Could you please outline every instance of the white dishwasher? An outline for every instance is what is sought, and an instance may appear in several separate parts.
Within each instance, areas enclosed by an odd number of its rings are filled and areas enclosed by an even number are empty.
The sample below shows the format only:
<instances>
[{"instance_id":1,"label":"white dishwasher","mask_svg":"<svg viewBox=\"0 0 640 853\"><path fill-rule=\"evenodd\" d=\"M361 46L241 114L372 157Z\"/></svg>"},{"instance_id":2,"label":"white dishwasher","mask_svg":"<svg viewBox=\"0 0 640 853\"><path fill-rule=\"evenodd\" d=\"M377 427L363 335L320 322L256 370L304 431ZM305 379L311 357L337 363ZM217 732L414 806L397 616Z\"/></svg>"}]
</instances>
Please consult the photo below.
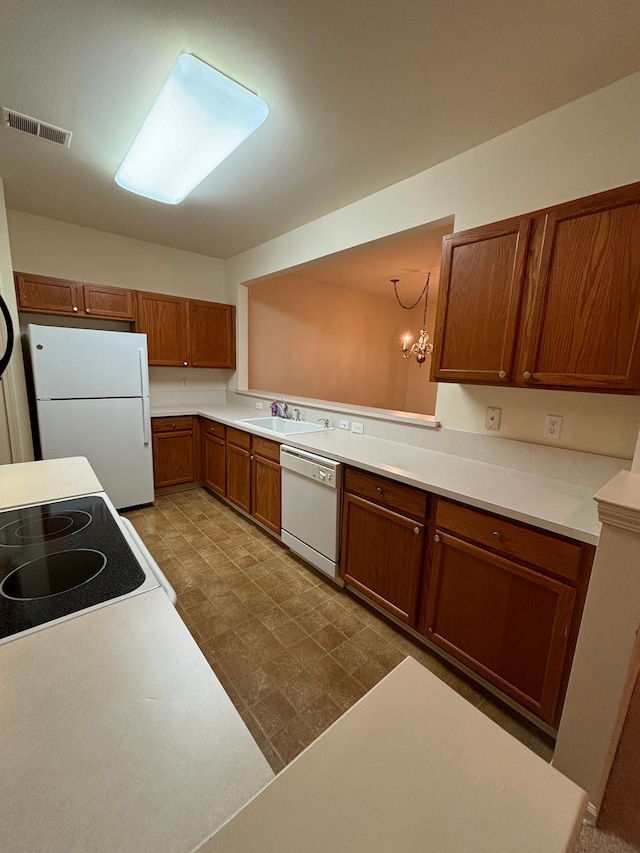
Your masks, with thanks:
<instances>
[{"instance_id":1,"label":"white dishwasher","mask_svg":"<svg viewBox=\"0 0 640 853\"><path fill-rule=\"evenodd\" d=\"M282 484L281 540L295 553L320 570L340 586L344 585L338 573L342 471L341 463L285 445L281 445L280 457Z\"/></svg>"}]
</instances>

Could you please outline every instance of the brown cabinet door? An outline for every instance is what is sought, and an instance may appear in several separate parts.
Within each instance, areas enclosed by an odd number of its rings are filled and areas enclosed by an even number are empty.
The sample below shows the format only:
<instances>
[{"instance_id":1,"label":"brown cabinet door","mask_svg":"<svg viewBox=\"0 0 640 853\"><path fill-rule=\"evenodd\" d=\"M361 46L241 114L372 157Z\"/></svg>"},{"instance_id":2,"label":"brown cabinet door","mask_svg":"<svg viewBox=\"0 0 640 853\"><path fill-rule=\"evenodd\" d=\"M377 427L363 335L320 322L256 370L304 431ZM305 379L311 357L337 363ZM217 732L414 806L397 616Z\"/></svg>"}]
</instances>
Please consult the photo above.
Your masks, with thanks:
<instances>
[{"instance_id":1,"label":"brown cabinet door","mask_svg":"<svg viewBox=\"0 0 640 853\"><path fill-rule=\"evenodd\" d=\"M438 530L436 535L428 597L425 635L429 639L547 722L553 724L560 687L576 591L569 586Z\"/></svg>"},{"instance_id":2,"label":"brown cabinet door","mask_svg":"<svg viewBox=\"0 0 640 853\"><path fill-rule=\"evenodd\" d=\"M260 456L253 456L252 465L251 515L274 532L280 535L281 525L281 476L280 465L270 460Z\"/></svg>"},{"instance_id":3,"label":"brown cabinet door","mask_svg":"<svg viewBox=\"0 0 640 853\"><path fill-rule=\"evenodd\" d=\"M226 450L226 497L250 515L251 509L251 455L249 450L227 443Z\"/></svg>"},{"instance_id":4,"label":"brown cabinet door","mask_svg":"<svg viewBox=\"0 0 640 853\"><path fill-rule=\"evenodd\" d=\"M432 379L440 381L495 383L505 384L512 380L517 329L523 293L530 224L529 218L484 227L446 237L443 242L442 271L432 366Z\"/></svg>"},{"instance_id":5,"label":"brown cabinet door","mask_svg":"<svg viewBox=\"0 0 640 853\"><path fill-rule=\"evenodd\" d=\"M178 297L146 293L138 291L138 313L136 331L147 334L148 360L150 365L165 366L187 366L189 362L188 357L189 348L186 300Z\"/></svg>"},{"instance_id":6,"label":"brown cabinet door","mask_svg":"<svg viewBox=\"0 0 640 853\"><path fill-rule=\"evenodd\" d=\"M350 584L401 620L415 626L420 581L422 570L425 526L419 522L345 492L341 568L341 576Z\"/></svg>"},{"instance_id":7,"label":"brown cabinet door","mask_svg":"<svg viewBox=\"0 0 640 853\"><path fill-rule=\"evenodd\" d=\"M195 481L195 462L193 429L173 432L154 432L153 439L154 483L156 488L193 482Z\"/></svg>"},{"instance_id":8,"label":"brown cabinet door","mask_svg":"<svg viewBox=\"0 0 640 853\"><path fill-rule=\"evenodd\" d=\"M135 320L135 291L126 289L83 284L84 314L103 318L130 321Z\"/></svg>"},{"instance_id":9,"label":"brown cabinet door","mask_svg":"<svg viewBox=\"0 0 640 853\"><path fill-rule=\"evenodd\" d=\"M530 341L522 358L519 373L523 384L637 393L640 388L640 187L636 185L556 207L545 216L539 226L543 233L539 267L535 280L535 294L528 337Z\"/></svg>"},{"instance_id":10,"label":"brown cabinet door","mask_svg":"<svg viewBox=\"0 0 640 853\"><path fill-rule=\"evenodd\" d=\"M235 330L235 306L230 305L190 300L188 304L188 315L191 349L191 363L193 367L220 368L235 369L236 363Z\"/></svg>"},{"instance_id":11,"label":"brown cabinet door","mask_svg":"<svg viewBox=\"0 0 640 853\"><path fill-rule=\"evenodd\" d=\"M16 272L14 276L19 310L64 315L74 315L83 314L82 291L77 282Z\"/></svg>"},{"instance_id":12,"label":"brown cabinet door","mask_svg":"<svg viewBox=\"0 0 640 853\"><path fill-rule=\"evenodd\" d=\"M204 480L206 485L211 489L221 495L225 496L226 480L226 465L225 463L226 455L225 451L226 447L224 440L213 435L205 433L204 438Z\"/></svg>"}]
</instances>

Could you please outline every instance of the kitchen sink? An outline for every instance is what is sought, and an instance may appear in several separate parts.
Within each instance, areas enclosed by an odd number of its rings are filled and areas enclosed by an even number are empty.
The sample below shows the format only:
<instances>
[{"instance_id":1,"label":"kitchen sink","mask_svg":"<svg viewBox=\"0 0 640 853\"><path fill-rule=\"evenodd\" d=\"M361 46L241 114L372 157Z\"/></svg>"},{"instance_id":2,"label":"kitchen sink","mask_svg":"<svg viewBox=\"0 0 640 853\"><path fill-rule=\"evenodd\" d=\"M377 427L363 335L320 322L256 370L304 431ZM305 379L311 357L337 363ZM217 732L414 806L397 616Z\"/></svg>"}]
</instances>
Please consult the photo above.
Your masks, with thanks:
<instances>
[{"instance_id":1,"label":"kitchen sink","mask_svg":"<svg viewBox=\"0 0 640 853\"><path fill-rule=\"evenodd\" d=\"M258 418L237 419L235 422L241 425L250 426L279 436L300 434L321 431L328 429L321 424L301 420L297 421L278 417L262 417Z\"/></svg>"}]
</instances>

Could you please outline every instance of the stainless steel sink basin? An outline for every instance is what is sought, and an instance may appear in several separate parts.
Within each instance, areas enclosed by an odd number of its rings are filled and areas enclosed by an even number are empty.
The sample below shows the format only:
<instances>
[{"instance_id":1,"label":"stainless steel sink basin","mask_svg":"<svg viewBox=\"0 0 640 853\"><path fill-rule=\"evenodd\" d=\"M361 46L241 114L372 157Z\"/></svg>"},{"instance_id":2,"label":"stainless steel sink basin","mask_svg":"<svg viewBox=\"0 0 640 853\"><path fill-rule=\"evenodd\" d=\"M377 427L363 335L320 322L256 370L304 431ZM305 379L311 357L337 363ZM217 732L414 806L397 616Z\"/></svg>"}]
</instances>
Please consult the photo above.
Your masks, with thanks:
<instances>
[{"instance_id":1,"label":"stainless steel sink basin","mask_svg":"<svg viewBox=\"0 0 640 853\"><path fill-rule=\"evenodd\" d=\"M319 423L291 420L279 417L262 417L258 418L236 419L235 422L241 425L249 426L279 436L292 435L322 431L327 429Z\"/></svg>"}]
</instances>

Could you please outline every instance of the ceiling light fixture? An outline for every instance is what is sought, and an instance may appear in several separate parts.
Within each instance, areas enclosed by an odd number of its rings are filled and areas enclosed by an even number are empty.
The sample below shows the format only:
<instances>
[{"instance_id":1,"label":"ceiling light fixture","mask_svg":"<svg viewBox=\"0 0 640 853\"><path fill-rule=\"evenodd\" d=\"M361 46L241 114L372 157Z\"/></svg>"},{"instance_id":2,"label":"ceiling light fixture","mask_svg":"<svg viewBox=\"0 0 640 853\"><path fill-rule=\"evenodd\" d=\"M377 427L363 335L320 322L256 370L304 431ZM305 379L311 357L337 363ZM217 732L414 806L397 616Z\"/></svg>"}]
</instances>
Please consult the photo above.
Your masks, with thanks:
<instances>
[{"instance_id":1,"label":"ceiling light fixture","mask_svg":"<svg viewBox=\"0 0 640 853\"><path fill-rule=\"evenodd\" d=\"M424 313L421 331L420 330L418 341L409 346L410 334L404 335L402 351L403 356L406 360L414 354L420 367L425 362L427 355L431 354L433 350L433 345L430 341L426 329L426 317L430 276L429 271L424 287L414 305L405 305L401 300L398 294L397 286L399 279L390 279L393 284L396 298L401 307L406 310L411 310L417 306L424 295L425 299Z\"/></svg>"},{"instance_id":2,"label":"ceiling light fixture","mask_svg":"<svg viewBox=\"0 0 640 853\"><path fill-rule=\"evenodd\" d=\"M164 84L131 147L115 176L116 182L126 190L168 204L178 204L268 117L268 105L255 94L191 54L182 54Z\"/></svg>"}]
</instances>

